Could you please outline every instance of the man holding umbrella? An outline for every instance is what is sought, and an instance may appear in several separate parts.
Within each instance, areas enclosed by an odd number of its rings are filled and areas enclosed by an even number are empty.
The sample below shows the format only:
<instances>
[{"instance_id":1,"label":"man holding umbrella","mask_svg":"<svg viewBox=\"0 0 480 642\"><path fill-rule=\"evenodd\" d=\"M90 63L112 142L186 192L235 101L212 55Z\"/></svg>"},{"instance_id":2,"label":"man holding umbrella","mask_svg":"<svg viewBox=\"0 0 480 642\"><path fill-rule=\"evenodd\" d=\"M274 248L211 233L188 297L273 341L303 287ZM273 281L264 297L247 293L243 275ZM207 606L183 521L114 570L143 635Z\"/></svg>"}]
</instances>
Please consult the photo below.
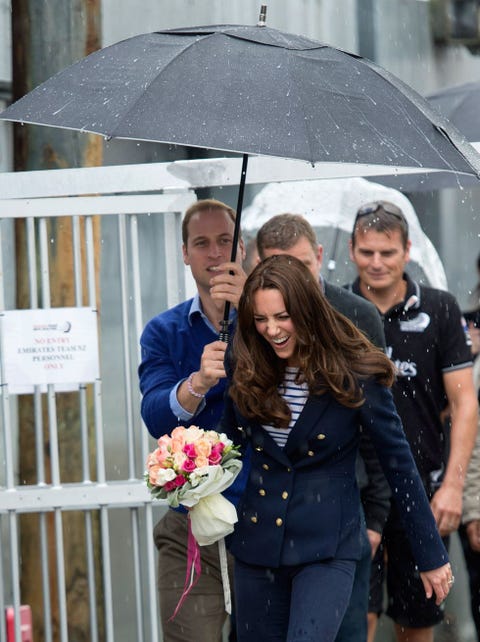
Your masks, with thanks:
<instances>
[{"instance_id":1,"label":"man holding umbrella","mask_svg":"<svg viewBox=\"0 0 480 642\"><path fill-rule=\"evenodd\" d=\"M462 493L467 469L477 431L477 400L473 384L471 352L464 322L456 300L449 293L422 286L411 280L405 272L411 245L408 234L408 224L401 210L391 202L379 201L365 205L357 211L350 243L350 255L357 268L358 276L351 289L376 305L383 319L388 354L397 366L397 380L393 388L394 400L427 492L440 533L444 538L459 527L462 511ZM433 628L444 616L432 600L426 600L405 533L393 505L383 535L388 558L387 583L389 598L387 613L394 621L398 642L433 642ZM379 614L382 609L382 579L379 569L383 563L383 554L372 565L372 574L377 576L379 604L371 608ZM451 427L448 452L442 420L448 405L451 418Z\"/></svg>"},{"instance_id":2,"label":"man holding umbrella","mask_svg":"<svg viewBox=\"0 0 480 642\"><path fill-rule=\"evenodd\" d=\"M141 338L142 361L139 368L140 386L143 395L141 413L150 434L157 439L179 425L197 425L204 429L215 429L222 411L225 386L224 359L227 343L218 340L226 300L236 306L246 278L241 264L244 254L243 241L239 241L236 263L230 261L234 231L235 212L222 202L211 199L197 201L187 211L182 223L183 256L185 264L189 266L198 290L193 298L157 316L147 324ZM201 572L199 579L175 617L170 620L182 593L187 565L187 513L169 509L154 529L154 538L159 554L159 574L158 581L164 642L221 642L226 616L218 550L217 544L201 547ZM243 486L242 472L225 494L234 503L239 488ZM233 322L236 313L233 309L231 316Z\"/></svg>"}]
</instances>

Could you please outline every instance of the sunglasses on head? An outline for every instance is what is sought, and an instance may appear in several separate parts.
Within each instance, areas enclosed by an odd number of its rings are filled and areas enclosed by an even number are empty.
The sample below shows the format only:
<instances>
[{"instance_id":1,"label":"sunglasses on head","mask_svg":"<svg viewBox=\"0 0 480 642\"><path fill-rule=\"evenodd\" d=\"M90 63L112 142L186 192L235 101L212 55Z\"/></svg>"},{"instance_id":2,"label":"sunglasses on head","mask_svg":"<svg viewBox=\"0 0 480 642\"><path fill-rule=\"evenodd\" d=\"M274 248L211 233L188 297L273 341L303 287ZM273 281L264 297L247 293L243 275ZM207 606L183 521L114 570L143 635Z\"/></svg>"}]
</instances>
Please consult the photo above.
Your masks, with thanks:
<instances>
[{"instance_id":1,"label":"sunglasses on head","mask_svg":"<svg viewBox=\"0 0 480 642\"><path fill-rule=\"evenodd\" d=\"M386 213L395 217L401 221L406 223L406 219L398 208L392 204L385 202L380 201L368 204L362 207L357 211L355 223L359 218L375 213L381 209Z\"/></svg>"},{"instance_id":2,"label":"sunglasses on head","mask_svg":"<svg viewBox=\"0 0 480 642\"><path fill-rule=\"evenodd\" d=\"M354 244L355 238L355 232L357 224L360 218L373 214L382 209L387 214L392 216L397 219L401 223L406 235L408 235L408 223L401 210L394 205L387 202L379 201L377 202L369 203L358 210L355 218L351 234L352 244Z\"/></svg>"}]
</instances>

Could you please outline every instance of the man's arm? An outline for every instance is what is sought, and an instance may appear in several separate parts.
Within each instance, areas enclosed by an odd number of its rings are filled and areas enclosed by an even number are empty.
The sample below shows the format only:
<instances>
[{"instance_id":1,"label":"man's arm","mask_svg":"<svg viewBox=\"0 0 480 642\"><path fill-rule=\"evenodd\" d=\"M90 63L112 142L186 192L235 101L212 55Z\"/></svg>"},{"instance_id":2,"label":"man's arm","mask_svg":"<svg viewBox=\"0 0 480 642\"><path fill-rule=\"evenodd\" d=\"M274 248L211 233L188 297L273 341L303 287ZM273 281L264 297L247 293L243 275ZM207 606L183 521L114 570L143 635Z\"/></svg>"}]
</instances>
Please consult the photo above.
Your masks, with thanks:
<instances>
[{"instance_id":1,"label":"man's arm","mask_svg":"<svg viewBox=\"0 0 480 642\"><path fill-rule=\"evenodd\" d=\"M480 456L480 422L477 437L466 476L463 498L463 510L462 521L465 525L470 546L475 552L480 552Z\"/></svg>"},{"instance_id":2,"label":"man's arm","mask_svg":"<svg viewBox=\"0 0 480 642\"><path fill-rule=\"evenodd\" d=\"M143 332L140 340L142 361L139 367L139 382L142 395L141 408L142 417L148 430L153 437L157 438L173 429L178 423L178 418L172 411L170 403L170 394L179 381L188 375L182 376L177 367L179 359L175 360L172 351L173 347L170 341L170 335L166 333L166 328L158 317L148 323Z\"/></svg>"},{"instance_id":3,"label":"man's arm","mask_svg":"<svg viewBox=\"0 0 480 642\"><path fill-rule=\"evenodd\" d=\"M139 368L140 386L142 394L141 413L147 427L152 436L156 438L171 430L180 423L188 421L205 407L204 395L225 375L223 363L226 343L216 341L203 345L199 344L201 337L190 329L190 334L176 332L155 318L145 329L141 337L142 361Z\"/></svg>"},{"instance_id":4,"label":"man's arm","mask_svg":"<svg viewBox=\"0 0 480 642\"><path fill-rule=\"evenodd\" d=\"M360 439L359 448L359 455L360 463L357 459L357 471L362 462L366 478L366 483L361 489L361 498L365 516L367 531L373 558L380 543L384 526L387 520L391 504L391 491L368 433L363 432ZM373 304L356 296L362 301L363 305L358 307L357 313L358 317L354 321L358 328L364 331L373 344L385 351L386 347L383 325L378 311Z\"/></svg>"},{"instance_id":5,"label":"man's arm","mask_svg":"<svg viewBox=\"0 0 480 642\"><path fill-rule=\"evenodd\" d=\"M462 497L466 474L477 433L478 411L478 404L473 381L472 367L468 367L450 372L444 373L443 378L445 390L448 400L451 423L450 451L444 478L439 490L434 494L431 503L432 509L441 535L445 536L458 528L462 512Z\"/></svg>"},{"instance_id":6,"label":"man's arm","mask_svg":"<svg viewBox=\"0 0 480 642\"><path fill-rule=\"evenodd\" d=\"M188 310L177 311L177 316L161 315L148 323L141 338L142 361L139 368L140 388L142 394L141 411L142 417L151 435L156 438L171 430L180 423L189 421L205 409L205 401L203 396L225 376L224 363L226 344L219 341L211 341L212 334L203 323L196 330L187 320ZM219 272L211 281L212 289L219 300L229 300L236 308L245 280L245 274L238 264L226 263L219 266Z\"/></svg>"},{"instance_id":7,"label":"man's arm","mask_svg":"<svg viewBox=\"0 0 480 642\"><path fill-rule=\"evenodd\" d=\"M368 536L372 550L372 558L381 540L381 535L389 513L391 492L387 481L368 433L362 432L359 445L359 457L357 461L357 475L360 485L361 499L364 510Z\"/></svg>"}]
</instances>

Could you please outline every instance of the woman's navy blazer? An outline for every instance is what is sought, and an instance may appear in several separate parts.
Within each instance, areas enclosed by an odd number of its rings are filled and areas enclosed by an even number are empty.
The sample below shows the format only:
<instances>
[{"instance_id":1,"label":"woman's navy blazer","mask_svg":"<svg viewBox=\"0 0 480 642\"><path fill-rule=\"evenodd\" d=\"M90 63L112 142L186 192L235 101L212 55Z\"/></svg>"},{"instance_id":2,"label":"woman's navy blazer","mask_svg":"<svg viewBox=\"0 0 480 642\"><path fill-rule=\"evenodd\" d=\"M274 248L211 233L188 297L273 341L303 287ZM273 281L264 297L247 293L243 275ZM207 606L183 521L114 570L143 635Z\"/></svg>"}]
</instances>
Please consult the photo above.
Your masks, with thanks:
<instances>
[{"instance_id":1,"label":"woman's navy blazer","mask_svg":"<svg viewBox=\"0 0 480 642\"><path fill-rule=\"evenodd\" d=\"M340 404L328 393L309 397L282 450L259 423L242 416L228 395L219 429L243 447L251 446L250 474L237 510L239 520L229 540L229 548L235 557L249 564L270 567L301 564L334 558L355 560L361 557L361 534L364 527L360 515L360 501L355 472L355 466L360 430L369 431L408 534L414 556L420 570L431 570L448 562L448 555L439 535L427 498L389 389L373 381L364 383L365 403L359 408L352 409Z\"/></svg>"}]
</instances>

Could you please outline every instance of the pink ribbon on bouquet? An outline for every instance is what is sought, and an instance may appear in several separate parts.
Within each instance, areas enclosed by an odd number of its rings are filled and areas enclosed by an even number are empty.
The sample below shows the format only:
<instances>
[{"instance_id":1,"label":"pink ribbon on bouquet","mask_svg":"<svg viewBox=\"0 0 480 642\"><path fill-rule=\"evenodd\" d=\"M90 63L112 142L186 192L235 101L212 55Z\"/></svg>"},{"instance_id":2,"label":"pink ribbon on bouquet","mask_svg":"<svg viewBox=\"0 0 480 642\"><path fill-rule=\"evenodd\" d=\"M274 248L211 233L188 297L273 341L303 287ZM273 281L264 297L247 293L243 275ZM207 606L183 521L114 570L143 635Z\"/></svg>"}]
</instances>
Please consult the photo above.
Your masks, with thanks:
<instances>
[{"instance_id":1,"label":"pink ribbon on bouquet","mask_svg":"<svg viewBox=\"0 0 480 642\"><path fill-rule=\"evenodd\" d=\"M191 590L196 584L198 582L201 572L201 563L199 546L192 532L191 527L190 517L188 514L188 529L187 552L187 567L185 581L183 591L174 612L168 621L172 621L176 616L177 614Z\"/></svg>"}]
</instances>

